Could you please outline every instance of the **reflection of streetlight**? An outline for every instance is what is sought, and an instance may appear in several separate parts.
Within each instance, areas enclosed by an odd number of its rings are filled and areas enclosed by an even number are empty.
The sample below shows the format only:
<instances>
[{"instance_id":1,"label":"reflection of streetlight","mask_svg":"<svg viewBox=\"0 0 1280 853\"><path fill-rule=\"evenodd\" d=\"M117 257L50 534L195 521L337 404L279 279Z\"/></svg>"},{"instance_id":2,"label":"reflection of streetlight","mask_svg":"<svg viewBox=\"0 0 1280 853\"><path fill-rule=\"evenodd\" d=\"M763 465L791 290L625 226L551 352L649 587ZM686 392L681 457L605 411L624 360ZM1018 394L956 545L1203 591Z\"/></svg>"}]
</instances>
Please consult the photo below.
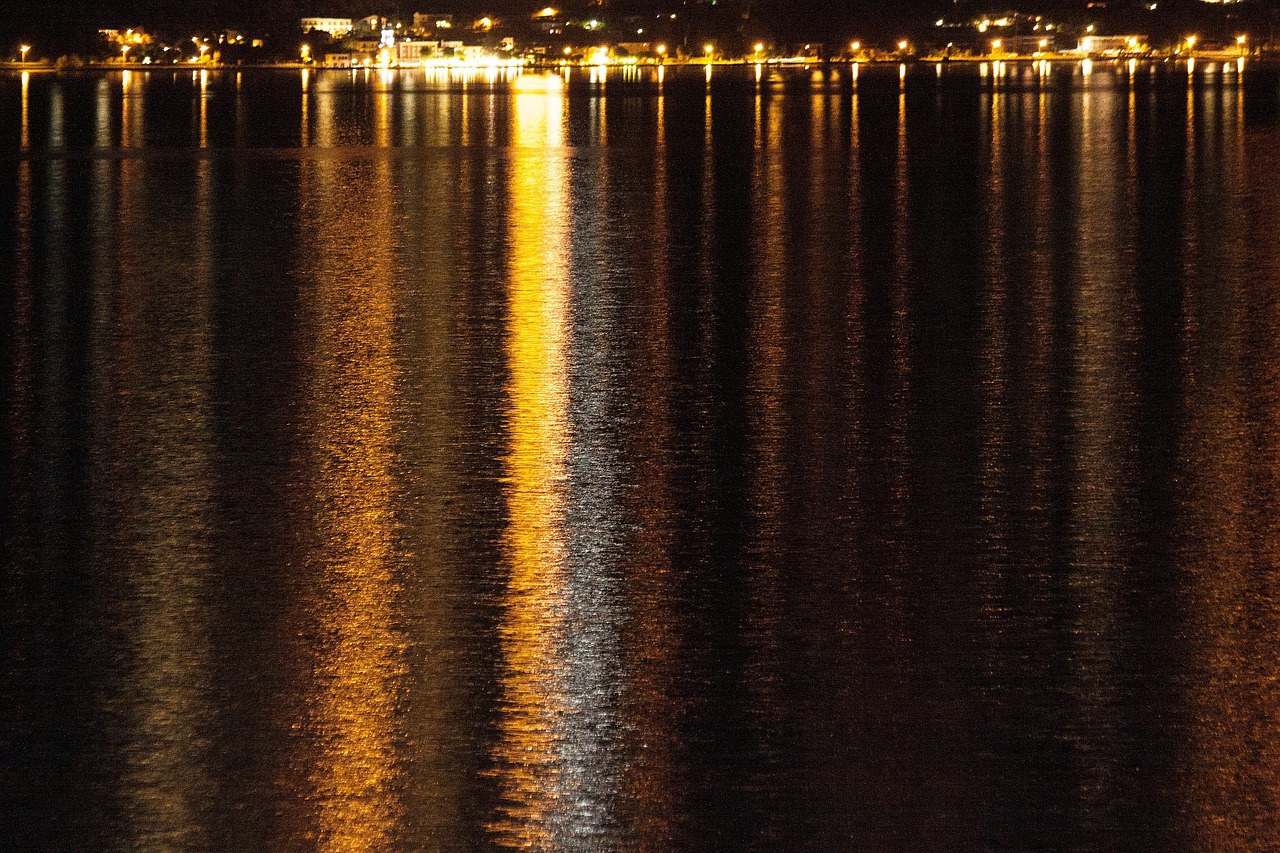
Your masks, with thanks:
<instances>
[{"instance_id":1,"label":"reflection of streetlight","mask_svg":"<svg viewBox=\"0 0 1280 853\"><path fill-rule=\"evenodd\" d=\"M28 53L31 48L30 45L24 44L20 46L21 60L22 64L26 62L26 58Z\"/></svg>"}]
</instances>

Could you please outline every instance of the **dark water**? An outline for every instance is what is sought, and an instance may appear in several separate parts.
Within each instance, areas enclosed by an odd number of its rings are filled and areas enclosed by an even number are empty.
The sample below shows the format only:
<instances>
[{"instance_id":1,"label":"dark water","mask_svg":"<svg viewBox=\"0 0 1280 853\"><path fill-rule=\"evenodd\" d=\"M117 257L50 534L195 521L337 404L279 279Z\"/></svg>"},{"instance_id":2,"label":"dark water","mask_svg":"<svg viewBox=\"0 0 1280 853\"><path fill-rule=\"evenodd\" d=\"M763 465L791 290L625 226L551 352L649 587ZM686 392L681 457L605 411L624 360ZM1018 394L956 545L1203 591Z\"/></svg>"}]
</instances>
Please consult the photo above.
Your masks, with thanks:
<instances>
[{"instance_id":1,"label":"dark water","mask_svg":"<svg viewBox=\"0 0 1280 853\"><path fill-rule=\"evenodd\" d=\"M857 81L717 68L709 87L700 71L574 73L567 89L487 75L250 72L0 76L0 518L3 525L0 846L6 849L461 850L508 846L564 850L1270 850L1280 829L1280 68L1206 64L1054 66L863 68Z\"/></svg>"}]
</instances>

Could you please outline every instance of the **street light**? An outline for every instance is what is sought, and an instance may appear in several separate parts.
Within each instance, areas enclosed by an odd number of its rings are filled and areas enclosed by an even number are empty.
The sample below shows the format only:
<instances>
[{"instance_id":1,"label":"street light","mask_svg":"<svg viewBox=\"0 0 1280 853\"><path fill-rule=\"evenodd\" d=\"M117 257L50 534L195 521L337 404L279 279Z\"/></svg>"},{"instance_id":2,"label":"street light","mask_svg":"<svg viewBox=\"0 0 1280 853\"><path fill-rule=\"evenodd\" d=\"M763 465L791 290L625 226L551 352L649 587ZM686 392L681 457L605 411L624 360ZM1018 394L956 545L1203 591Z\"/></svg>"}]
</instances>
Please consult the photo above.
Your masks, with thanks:
<instances>
[{"instance_id":1,"label":"street light","mask_svg":"<svg viewBox=\"0 0 1280 853\"><path fill-rule=\"evenodd\" d=\"M861 48L860 41L852 41L850 45L851 52L857 53Z\"/></svg>"},{"instance_id":2,"label":"street light","mask_svg":"<svg viewBox=\"0 0 1280 853\"><path fill-rule=\"evenodd\" d=\"M127 54L130 48L130 45L124 45L121 47L122 59L122 64L127 63Z\"/></svg>"},{"instance_id":3,"label":"street light","mask_svg":"<svg viewBox=\"0 0 1280 853\"><path fill-rule=\"evenodd\" d=\"M909 43L907 40L903 40L898 43L898 47L899 51L904 52L908 51Z\"/></svg>"},{"instance_id":4,"label":"street light","mask_svg":"<svg viewBox=\"0 0 1280 853\"><path fill-rule=\"evenodd\" d=\"M24 44L20 46L21 62L25 64L27 55L31 48L29 45Z\"/></svg>"},{"instance_id":5,"label":"street light","mask_svg":"<svg viewBox=\"0 0 1280 853\"><path fill-rule=\"evenodd\" d=\"M709 43L704 45L704 53L707 57L707 61L710 62L713 54L714 48L713 44Z\"/></svg>"},{"instance_id":6,"label":"street light","mask_svg":"<svg viewBox=\"0 0 1280 853\"><path fill-rule=\"evenodd\" d=\"M304 64L310 60L310 53L311 49L309 44L303 43L300 48L301 60Z\"/></svg>"},{"instance_id":7,"label":"street light","mask_svg":"<svg viewBox=\"0 0 1280 853\"><path fill-rule=\"evenodd\" d=\"M1185 40L1187 49L1190 50L1194 49L1194 47L1197 41L1197 36L1193 35L1188 35Z\"/></svg>"},{"instance_id":8,"label":"street light","mask_svg":"<svg viewBox=\"0 0 1280 853\"><path fill-rule=\"evenodd\" d=\"M1244 55L1247 51L1246 45L1247 37L1244 33L1236 37L1236 43L1241 54Z\"/></svg>"}]
</instances>

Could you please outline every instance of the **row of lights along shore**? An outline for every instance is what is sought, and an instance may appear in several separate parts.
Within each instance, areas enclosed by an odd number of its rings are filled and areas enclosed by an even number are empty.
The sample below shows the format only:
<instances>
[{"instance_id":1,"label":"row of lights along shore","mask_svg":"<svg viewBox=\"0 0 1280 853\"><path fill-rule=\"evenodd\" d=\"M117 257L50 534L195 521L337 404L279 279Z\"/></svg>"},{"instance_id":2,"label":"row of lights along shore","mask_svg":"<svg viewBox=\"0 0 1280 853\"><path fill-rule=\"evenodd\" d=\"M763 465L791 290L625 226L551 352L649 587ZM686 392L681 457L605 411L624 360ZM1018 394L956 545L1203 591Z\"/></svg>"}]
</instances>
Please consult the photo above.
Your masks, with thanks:
<instances>
[{"instance_id":1,"label":"row of lights along shore","mask_svg":"<svg viewBox=\"0 0 1280 853\"><path fill-rule=\"evenodd\" d=\"M901 61L908 58L927 60L940 58L929 53L917 57L911 41L904 39L896 42L896 52L864 51L861 40L850 41L848 55L843 57L816 57L808 52L810 45L805 45L806 52L798 55L778 55L769 53L764 42L756 42L748 55L737 58L718 57L716 45L711 41L703 45L701 61L709 64L718 62L797 63L811 63L815 61ZM971 60L1023 58L1047 58L1070 59L1093 56L1090 36L1085 36L1078 50L1051 51L1049 39L1040 39L1037 45L1039 49L1028 55L1005 50L1004 39L997 38L989 41L989 54L963 57ZM581 59L581 64L597 65L616 64L635 64L639 61L634 57L619 59L611 56L608 48L601 47L587 52ZM1172 57L1195 55L1199 39L1195 34L1182 38L1171 51ZM672 61L666 44L658 44L653 49L658 64ZM1244 56L1248 51L1248 38L1242 34L1235 37L1235 55ZM311 63L313 58L310 45L303 43L300 48L300 60L304 65ZM21 44L18 48L20 64L27 65L31 44ZM192 38L200 53L197 61L206 62L209 45ZM120 47L120 62L129 63L130 44ZM572 49L565 46L562 64L571 63ZM1138 56L1140 45L1130 43L1128 56ZM944 54L941 58L959 58ZM380 64L390 65L389 58ZM692 56L683 61L696 61ZM1154 55L1148 50L1144 55Z\"/></svg>"}]
</instances>

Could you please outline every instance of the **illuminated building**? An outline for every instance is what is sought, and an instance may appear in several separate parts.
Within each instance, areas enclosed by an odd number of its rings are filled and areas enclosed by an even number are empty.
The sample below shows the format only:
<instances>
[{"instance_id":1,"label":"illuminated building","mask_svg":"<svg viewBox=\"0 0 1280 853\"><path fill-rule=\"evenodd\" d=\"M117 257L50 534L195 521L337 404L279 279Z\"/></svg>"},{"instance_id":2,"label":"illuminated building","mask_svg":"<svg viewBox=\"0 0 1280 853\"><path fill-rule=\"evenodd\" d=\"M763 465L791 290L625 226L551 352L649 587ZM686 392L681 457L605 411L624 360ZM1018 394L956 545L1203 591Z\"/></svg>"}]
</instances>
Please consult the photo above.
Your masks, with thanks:
<instances>
[{"instance_id":1,"label":"illuminated building","mask_svg":"<svg viewBox=\"0 0 1280 853\"><path fill-rule=\"evenodd\" d=\"M300 22L300 29L305 33L316 31L325 32L335 38L340 38L350 33L354 27L351 18L303 17Z\"/></svg>"}]
</instances>

